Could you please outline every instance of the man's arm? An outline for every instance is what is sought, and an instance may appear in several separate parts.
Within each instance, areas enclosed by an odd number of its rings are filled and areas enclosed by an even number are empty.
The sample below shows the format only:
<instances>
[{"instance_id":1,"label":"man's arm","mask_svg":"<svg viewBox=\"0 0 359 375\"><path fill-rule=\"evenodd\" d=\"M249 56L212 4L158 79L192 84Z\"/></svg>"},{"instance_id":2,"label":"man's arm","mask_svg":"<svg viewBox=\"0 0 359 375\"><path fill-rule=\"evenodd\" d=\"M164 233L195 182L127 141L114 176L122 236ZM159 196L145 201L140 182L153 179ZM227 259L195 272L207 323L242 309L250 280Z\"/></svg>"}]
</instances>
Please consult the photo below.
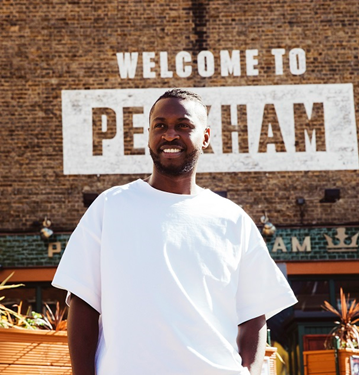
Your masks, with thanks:
<instances>
[{"instance_id":1,"label":"man's arm","mask_svg":"<svg viewBox=\"0 0 359 375\"><path fill-rule=\"evenodd\" d=\"M73 295L71 297L68 319L68 341L72 367L73 375L95 375L95 355L97 346L99 327L98 328L99 313L89 305L77 296Z\"/></svg>"},{"instance_id":2,"label":"man's arm","mask_svg":"<svg viewBox=\"0 0 359 375\"><path fill-rule=\"evenodd\" d=\"M266 341L266 320L264 315L258 317L245 322L238 326L238 331L237 342L239 353L242 359L242 365L248 368L251 375L260 375L265 353Z\"/></svg>"}]
</instances>

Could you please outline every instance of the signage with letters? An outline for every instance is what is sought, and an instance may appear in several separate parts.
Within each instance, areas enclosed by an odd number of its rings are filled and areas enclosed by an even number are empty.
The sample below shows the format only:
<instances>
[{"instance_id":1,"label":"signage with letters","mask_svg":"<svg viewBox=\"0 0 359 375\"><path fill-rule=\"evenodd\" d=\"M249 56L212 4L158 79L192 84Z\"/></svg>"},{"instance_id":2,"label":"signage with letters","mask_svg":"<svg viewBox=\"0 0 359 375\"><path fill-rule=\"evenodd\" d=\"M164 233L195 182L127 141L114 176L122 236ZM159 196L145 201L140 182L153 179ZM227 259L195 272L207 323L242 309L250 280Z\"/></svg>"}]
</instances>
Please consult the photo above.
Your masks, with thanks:
<instances>
[{"instance_id":1,"label":"signage with letters","mask_svg":"<svg viewBox=\"0 0 359 375\"><path fill-rule=\"evenodd\" d=\"M317 228L278 228L273 236L265 236L265 240L269 251L273 259L277 261L315 260L344 259L359 259L359 227ZM0 248L2 267L8 267L57 265L69 239L70 234L64 234L56 233L51 241L44 241L38 234L28 235L0 235Z\"/></svg>"},{"instance_id":2,"label":"signage with letters","mask_svg":"<svg viewBox=\"0 0 359 375\"><path fill-rule=\"evenodd\" d=\"M358 157L357 130L355 119L353 91L353 84L315 84L310 85L255 86L245 87L216 87L188 88L201 95L208 108L208 116L212 134L211 145L200 160L198 172L280 171L325 170L341 170L358 169L359 165ZM148 118L150 109L153 103L166 89L160 88L143 89L85 90L66 90L62 92L63 138L64 174L122 174L151 173L152 163L147 146Z\"/></svg>"},{"instance_id":3,"label":"signage with letters","mask_svg":"<svg viewBox=\"0 0 359 375\"><path fill-rule=\"evenodd\" d=\"M188 78L196 72L192 65L196 60L198 75L204 77L210 77L215 74L217 65L221 76L226 77L230 75L236 77L243 75L252 76L259 76L259 71L258 66L261 55L257 49L248 49L244 51L236 50L221 50L217 62L214 54L210 51L200 51L197 56L192 56L190 52L186 51L179 51L172 59L165 50L158 53L154 52L120 52L116 54L121 79L134 79L138 75L142 74L142 77L146 79L165 78L179 77L180 78ZM304 50L300 48L293 48L288 52L289 62L289 70L292 75L301 75L305 73L306 69L306 55ZM274 70L276 75L280 75L284 74L284 66L283 57L286 53L285 48L276 48L271 50L272 59L275 68ZM173 72L170 68L169 70L170 61L175 68ZM138 66L141 59L142 65L142 72ZM243 72L242 66L245 61L245 71ZM157 76L156 69L158 64L159 73Z\"/></svg>"},{"instance_id":4,"label":"signage with letters","mask_svg":"<svg viewBox=\"0 0 359 375\"><path fill-rule=\"evenodd\" d=\"M353 227L344 228L344 227L336 228L313 228L283 229L278 229L273 237L265 237L267 245L273 259L278 260L301 260L348 259L359 258L359 246L358 242L359 232L359 228Z\"/></svg>"}]
</instances>

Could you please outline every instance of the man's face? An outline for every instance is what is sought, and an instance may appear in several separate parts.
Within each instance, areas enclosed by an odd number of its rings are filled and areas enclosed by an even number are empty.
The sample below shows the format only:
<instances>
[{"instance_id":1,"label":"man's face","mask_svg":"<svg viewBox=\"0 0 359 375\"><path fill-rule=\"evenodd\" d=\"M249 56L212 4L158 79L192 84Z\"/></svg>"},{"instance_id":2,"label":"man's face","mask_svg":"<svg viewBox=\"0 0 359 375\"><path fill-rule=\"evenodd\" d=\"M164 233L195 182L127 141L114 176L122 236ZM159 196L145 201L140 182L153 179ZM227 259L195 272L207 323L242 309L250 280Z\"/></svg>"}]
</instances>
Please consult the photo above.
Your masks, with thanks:
<instances>
[{"instance_id":1,"label":"man's face","mask_svg":"<svg viewBox=\"0 0 359 375\"><path fill-rule=\"evenodd\" d=\"M196 165L203 148L208 147L210 131L207 127L207 115L205 110L201 104L194 100L171 98L165 98L157 102L150 117L149 138L149 143L150 153L156 169L163 174L173 176L177 176L191 172Z\"/></svg>"}]
</instances>

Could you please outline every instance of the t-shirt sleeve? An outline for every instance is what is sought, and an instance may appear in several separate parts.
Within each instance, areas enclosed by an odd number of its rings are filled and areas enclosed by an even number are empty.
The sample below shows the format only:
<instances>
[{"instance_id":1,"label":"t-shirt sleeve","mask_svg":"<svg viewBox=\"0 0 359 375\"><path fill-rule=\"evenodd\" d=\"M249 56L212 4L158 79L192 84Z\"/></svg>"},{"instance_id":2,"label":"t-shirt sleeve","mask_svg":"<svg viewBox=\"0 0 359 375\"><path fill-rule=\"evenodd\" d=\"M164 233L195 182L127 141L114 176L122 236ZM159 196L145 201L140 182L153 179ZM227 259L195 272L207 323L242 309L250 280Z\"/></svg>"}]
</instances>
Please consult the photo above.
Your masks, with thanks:
<instances>
[{"instance_id":1,"label":"t-shirt sleeve","mask_svg":"<svg viewBox=\"0 0 359 375\"><path fill-rule=\"evenodd\" d=\"M101 313L101 278L100 274L101 260L101 236L102 228L103 206L104 197L101 194L90 206L80 221L70 238L58 267L54 278L52 284L55 287L67 290L70 294L74 294L83 300L100 313Z\"/></svg>"},{"instance_id":2,"label":"t-shirt sleeve","mask_svg":"<svg viewBox=\"0 0 359 375\"><path fill-rule=\"evenodd\" d=\"M264 241L258 229L255 225L252 220L248 218L246 233L242 255L239 266L239 274L237 294L236 298L238 323L239 324L264 314L268 319L288 307L296 303L297 300L286 279L271 257Z\"/></svg>"}]
</instances>

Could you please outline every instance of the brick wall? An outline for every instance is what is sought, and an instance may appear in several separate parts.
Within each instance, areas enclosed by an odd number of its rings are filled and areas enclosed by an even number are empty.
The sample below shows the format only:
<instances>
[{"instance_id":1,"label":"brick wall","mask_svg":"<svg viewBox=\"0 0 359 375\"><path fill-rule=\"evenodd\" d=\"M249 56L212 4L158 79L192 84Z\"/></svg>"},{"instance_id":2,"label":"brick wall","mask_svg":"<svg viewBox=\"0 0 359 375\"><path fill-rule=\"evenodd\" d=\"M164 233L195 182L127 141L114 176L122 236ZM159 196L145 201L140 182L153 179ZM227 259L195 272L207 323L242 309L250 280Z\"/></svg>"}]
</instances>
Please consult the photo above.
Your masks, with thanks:
<instances>
[{"instance_id":1,"label":"brick wall","mask_svg":"<svg viewBox=\"0 0 359 375\"><path fill-rule=\"evenodd\" d=\"M58 231L71 231L85 210L82 200L83 191L100 192L113 185L126 183L145 175L63 175L61 90L173 87L288 85L323 83L353 83L356 113L359 105L358 76L359 2L355 0L347 1L310 0L294 2L290 0L276 1L179 1L169 3L161 0L145 1L16 1L4 0L1 5L0 32L2 51L0 55L0 104L1 110L0 143L0 232L30 232L38 230L33 223L47 216L51 217L54 229ZM242 205L257 223L265 210L272 222L279 226L296 225L300 224L300 211L294 200L302 195L307 201L303 225L337 224L359 222L358 197L358 170L340 171L205 173L198 175L199 184L216 190L227 191L229 198ZM196 71L196 55L203 50L210 50L218 61L220 50L240 49L242 55L248 49L259 49L258 76L246 76L245 61L242 65L242 76L221 77L218 64L212 77L204 78L195 73L186 79L175 76L171 78L144 79L140 74L133 79L120 79L116 57L117 52L167 51L169 56L169 69L175 71L174 56L180 51L189 51L193 57L193 70ZM290 71L288 53L292 48L302 48L306 53L306 73L294 76ZM325 188L340 188L341 200L334 204L320 203ZM270 50L274 48L284 48L283 75L276 75L273 57ZM159 76L159 68L157 64L155 70Z\"/></svg>"}]
</instances>

